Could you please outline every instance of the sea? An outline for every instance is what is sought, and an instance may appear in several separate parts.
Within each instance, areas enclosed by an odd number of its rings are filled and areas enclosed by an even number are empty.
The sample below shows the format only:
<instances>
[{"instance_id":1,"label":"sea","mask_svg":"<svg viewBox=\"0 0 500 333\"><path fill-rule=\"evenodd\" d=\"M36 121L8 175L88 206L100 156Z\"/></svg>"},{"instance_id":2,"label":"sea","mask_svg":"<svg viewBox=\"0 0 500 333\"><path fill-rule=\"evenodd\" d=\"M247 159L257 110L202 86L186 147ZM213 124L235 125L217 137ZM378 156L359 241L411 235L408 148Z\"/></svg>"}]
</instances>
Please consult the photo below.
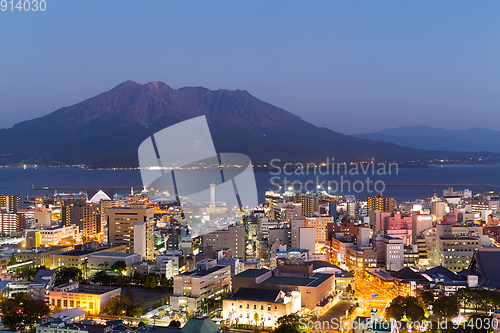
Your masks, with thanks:
<instances>
[{"instance_id":1,"label":"sea","mask_svg":"<svg viewBox=\"0 0 500 333\"><path fill-rule=\"evenodd\" d=\"M300 190L304 192L321 190L336 195L353 195L358 198L365 198L382 192L384 197L394 197L398 203L424 199L431 196L435 192L440 196L443 190L451 186L456 190L471 189L474 194L500 190L500 165L446 165L421 168L402 168L389 170L371 169L366 172L346 172L341 170L326 172L298 170L288 171L274 169L270 171L254 171L259 203L264 203L266 191L280 192L287 190ZM136 169L130 170L88 170L76 168L0 168L0 194L18 194L25 198L37 194L50 195L54 194L55 190L32 190L32 188L57 187L72 187L76 189L68 190L59 190L58 193L79 193L78 187L126 187L119 189L115 189L114 193L121 194L130 193L130 187L134 187L135 192L141 190L142 185L140 171Z\"/></svg>"}]
</instances>

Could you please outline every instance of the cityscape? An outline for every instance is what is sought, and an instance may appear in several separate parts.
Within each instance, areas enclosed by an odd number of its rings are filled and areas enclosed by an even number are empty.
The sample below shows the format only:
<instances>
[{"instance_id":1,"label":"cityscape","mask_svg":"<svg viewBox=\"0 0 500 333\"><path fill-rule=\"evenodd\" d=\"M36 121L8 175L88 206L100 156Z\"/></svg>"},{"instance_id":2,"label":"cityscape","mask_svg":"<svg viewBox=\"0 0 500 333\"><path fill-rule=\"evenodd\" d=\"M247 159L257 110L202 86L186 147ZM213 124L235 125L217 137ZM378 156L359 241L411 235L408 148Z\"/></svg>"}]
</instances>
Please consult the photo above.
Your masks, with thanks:
<instances>
[{"instance_id":1,"label":"cityscape","mask_svg":"<svg viewBox=\"0 0 500 333\"><path fill-rule=\"evenodd\" d=\"M105 1L0 0L0 333L500 333L500 65L500 2L368 0L348 1L109 0Z\"/></svg>"},{"instance_id":2,"label":"cityscape","mask_svg":"<svg viewBox=\"0 0 500 333\"><path fill-rule=\"evenodd\" d=\"M254 207L247 207L242 218L240 209L216 200L217 194L212 183L209 202L204 203L198 213L204 226L199 236L194 236L179 199L167 192L116 194L109 190L84 191L23 198L19 195L0 195L2 244L0 250L2 322L5 329L19 331L55 332L59 330L104 331L162 330L168 332L193 325L203 325L212 330L279 332L289 326L306 331L352 330L356 331L413 330L424 330L423 325L449 324L460 327L469 320L489 320L493 326L497 318L500 282L494 262L500 259L500 193L474 193L468 189L458 191L450 187L441 193L431 193L427 199L401 203L380 193L368 198L330 195L325 191L303 193L299 191L265 192L266 202Z\"/></svg>"}]
</instances>

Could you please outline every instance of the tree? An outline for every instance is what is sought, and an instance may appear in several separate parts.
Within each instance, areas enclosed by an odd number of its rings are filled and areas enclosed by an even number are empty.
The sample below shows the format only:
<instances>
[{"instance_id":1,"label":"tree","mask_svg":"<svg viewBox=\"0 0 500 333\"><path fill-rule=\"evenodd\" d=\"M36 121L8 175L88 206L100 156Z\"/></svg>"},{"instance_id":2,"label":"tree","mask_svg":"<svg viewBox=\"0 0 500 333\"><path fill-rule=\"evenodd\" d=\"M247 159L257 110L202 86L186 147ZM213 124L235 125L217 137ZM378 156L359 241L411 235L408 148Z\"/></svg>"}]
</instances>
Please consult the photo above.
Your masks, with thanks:
<instances>
[{"instance_id":1,"label":"tree","mask_svg":"<svg viewBox=\"0 0 500 333\"><path fill-rule=\"evenodd\" d=\"M255 325L257 325L259 320L259 315L256 311L254 314L254 317Z\"/></svg>"},{"instance_id":2,"label":"tree","mask_svg":"<svg viewBox=\"0 0 500 333\"><path fill-rule=\"evenodd\" d=\"M121 316L123 315L135 317L142 315L142 307L138 304L133 302L125 295L117 295L105 304L102 311L103 313L115 316Z\"/></svg>"},{"instance_id":3,"label":"tree","mask_svg":"<svg viewBox=\"0 0 500 333\"><path fill-rule=\"evenodd\" d=\"M409 319L414 322L416 321L420 321L425 316L425 312L423 308L417 303L412 303L407 306L406 311L406 317Z\"/></svg>"},{"instance_id":4,"label":"tree","mask_svg":"<svg viewBox=\"0 0 500 333\"><path fill-rule=\"evenodd\" d=\"M353 289L351 285L352 284L348 284L345 291L346 291L346 294L350 296L349 297L350 299L351 295Z\"/></svg>"},{"instance_id":5,"label":"tree","mask_svg":"<svg viewBox=\"0 0 500 333\"><path fill-rule=\"evenodd\" d=\"M405 313L404 309L401 305L390 302L392 303L387 307L386 312L386 316L391 319L395 319L395 320L399 321L404 317Z\"/></svg>"},{"instance_id":6,"label":"tree","mask_svg":"<svg viewBox=\"0 0 500 333\"><path fill-rule=\"evenodd\" d=\"M126 271L127 267L126 263L123 261L117 261L111 266L111 270L112 270L118 274L123 274L124 271Z\"/></svg>"},{"instance_id":7,"label":"tree","mask_svg":"<svg viewBox=\"0 0 500 333\"><path fill-rule=\"evenodd\" d=\"M17 259L14 253L12 253L9 264L13 264L17 263Z\"/></svg>"},{"instance_id":8,"label":"tree","mask_svg":"<svg viewBox=\"0 0 500 333\"><path fill-rule=\"evenodd\" d=\"M149 288L154 289L157 287L157 282L155 277L153 277L155 276L151 277L150 281Z\"/></svg>"},{"instance_id":9,"label":"tree","mask_svg":"<svg viewBox=\"0 0 500 333\"><path fill-rule=\"evenodd\" d=\"M434 303L434 295L432 292L428 291L423 291L420 296L425 305L428 306L432 304L433 301Z\"/></svg>"},{"instance_id":10,"label":"tree","mask_svg":"<svg viewBox=\"0 0 500 333\"><path fill-rule=\"evenodd\" d=\"M92 277L94 283L99 283L103 285L106 285L112 282L113 279L116 279L116 277L113 277L109 275L104 271L100 271L95 274L94 273L93 279Z\"/></svg>"},{"instance_id":11,"label":"tree","mask_svg":"<svg viewBox=\"0 0 500 333\"><path fill-rule=\"evenodd\" d=\"M44 301L38 300L33 300L30 295L23 293L18 293L11 299L2 298L0 302L0 307L3 313L2 320L5 327L11 330L25 332L26 328L30 329L35 325L40 322L42 317L48 315L50 312L49 306Z\"/></svg>"},{"instance_id":12,"label":"tree","mask_svg":"<svg viewBox=\"0 0 500 333\"><path fill-rule=\"evenodd\" d=\"M125 292L125 296L131 301L129 302L135 303L135 296L133 290L130 286L127 286Z\"/></svg>"},{"instance_id":13,"label":"tree","mask_svg":"<svg viewBox=\"0 0 500 333\"><path fill-rule=\"evenodd\" d=\"M143 286L146 288L150 288L150 278L151 277L147 276L144 282Z\"/></svg>"},{"instance_id":14,"label":"tree","mask_svg":"<svg viewBox=\"0 0 500 333\"><path fill-rule=\"evenodd\" d=\"M126 284L126 280L125 277L120 275L121 276L116 277L116 284L118 287L122 287Z\"/></svg>"},{"instance_id":15,"label":"tree","mask_svg":"<svg viewBox=\"0 0 500 333\"><path fill-rule=\"evenodd\" d=\"M458 313L458 307L454 300L449 297L444 296L439 298L435 301L433 303L433 313L440 317L446 319L456 316Z\"/></svg>"},{"instance_id":16,"label":"tree","mask_svg":"<svg viewBox=\"0 0 500 333\"><path fill-rule=\"evenodd\" d=\"M301 317L296 314L289 314L278 318L277 321L278 328L274 330L274 333L297 333L299 332L300 318Z\"/></svg>"},{"instance_id":17,"label":"tree","mask_svg":"<svg viewBox=\"0 0 500 333\"><path fill-rule=\"evenodd\" d=\"M161 278L160 282L160 286L165 289L169 289L171 286L171 284L170 279L165 278Z\"/></svg>"},{"instance_id":18,"label":"tree","mask_svg":"<svg viewBox=\"0 0 500 333\"><path fill-rule=\"evenodd\" d=\"M82 279L83 275L81 270L77 267L73 267L61 266L56 271L56 280L55 284L58 285L65 283L68 283L70 279L71 280L80 282Z\"/></svg>"},{"instance_id":19,"label":"tree","mask_svg":"<svg viewBox=\"0 0 500 333\"><path fill-rule=\"evenodd\" d=\"M180 321L176 320L172 320L169 324L168 326L171 327L181 327L181 325Z\"/></svg>"}]
</instances>

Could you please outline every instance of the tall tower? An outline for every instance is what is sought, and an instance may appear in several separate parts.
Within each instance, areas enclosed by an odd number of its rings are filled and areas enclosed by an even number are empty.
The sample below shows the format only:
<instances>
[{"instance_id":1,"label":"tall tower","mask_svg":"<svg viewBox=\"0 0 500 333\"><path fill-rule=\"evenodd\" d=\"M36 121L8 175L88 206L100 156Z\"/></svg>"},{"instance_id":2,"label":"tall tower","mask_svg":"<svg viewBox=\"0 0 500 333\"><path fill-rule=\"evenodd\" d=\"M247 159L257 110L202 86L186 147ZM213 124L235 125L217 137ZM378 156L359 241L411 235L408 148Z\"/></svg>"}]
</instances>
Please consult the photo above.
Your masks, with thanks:
<instances>
[{"instance_id":1,"label":"tall tower","mask_svg":"<svg viewBox=\"0 0 500 333\"><path fill-rule=\"evenodd\" d=\"M216 184L212 182L210 185L210 203L211 205L215 205L215 190Z\"/></svg>"}]
</instances>

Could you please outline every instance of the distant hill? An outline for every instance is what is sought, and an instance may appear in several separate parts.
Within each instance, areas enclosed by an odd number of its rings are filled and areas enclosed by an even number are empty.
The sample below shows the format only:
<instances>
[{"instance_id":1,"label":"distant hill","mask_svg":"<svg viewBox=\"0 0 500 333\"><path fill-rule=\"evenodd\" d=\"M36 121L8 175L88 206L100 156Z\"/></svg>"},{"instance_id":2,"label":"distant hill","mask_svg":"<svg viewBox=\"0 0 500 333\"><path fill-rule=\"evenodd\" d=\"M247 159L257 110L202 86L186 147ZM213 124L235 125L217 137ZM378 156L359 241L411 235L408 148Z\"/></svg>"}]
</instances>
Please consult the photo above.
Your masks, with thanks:
<instances>
[{"instance_id":1,"label":"distant hill","mask_svg":"<svg viewBox=\"0 0 500 333\"><path fill-rule=\"evenodd\" d=\"M189 87L173 89L161 81L143 84L127 81L110 90L72 106L62 108L42 117L22 122L9 129L0 129L0 164L14 162L82 164L105 166L137 166L137 150L140 143L146 138L157 131L174 124L201 115L206 116L218 152L237 152L249 155L254 163L269 163L270 159L278 158L285 162L323 162L328 156L336 161L359 161L373 158L377 161L405 161L450 158L464 160L481 156L498 159L500 155L488 153L459 153L428 151L403 147L390 143L385 143L344 135L325 128L316 127L293 114L255 98L246 91L210 90L200 87Z\"/></svg>"},{"instance_id":2,"label":"distant hill","mask_svg":"<svg viewBox=\"0 0 500 333\"><path fill-rule=\"evenodd\" d=\"M384 130L369 134L358 134L353 136L360 138L385 142L419 149L434 150L463 151L487 151L500 153L500 131L483 128L474 128L466 130L449 130L441 128L436 128L424 126L406 126Z\"/></svg>"}]
</instances>

